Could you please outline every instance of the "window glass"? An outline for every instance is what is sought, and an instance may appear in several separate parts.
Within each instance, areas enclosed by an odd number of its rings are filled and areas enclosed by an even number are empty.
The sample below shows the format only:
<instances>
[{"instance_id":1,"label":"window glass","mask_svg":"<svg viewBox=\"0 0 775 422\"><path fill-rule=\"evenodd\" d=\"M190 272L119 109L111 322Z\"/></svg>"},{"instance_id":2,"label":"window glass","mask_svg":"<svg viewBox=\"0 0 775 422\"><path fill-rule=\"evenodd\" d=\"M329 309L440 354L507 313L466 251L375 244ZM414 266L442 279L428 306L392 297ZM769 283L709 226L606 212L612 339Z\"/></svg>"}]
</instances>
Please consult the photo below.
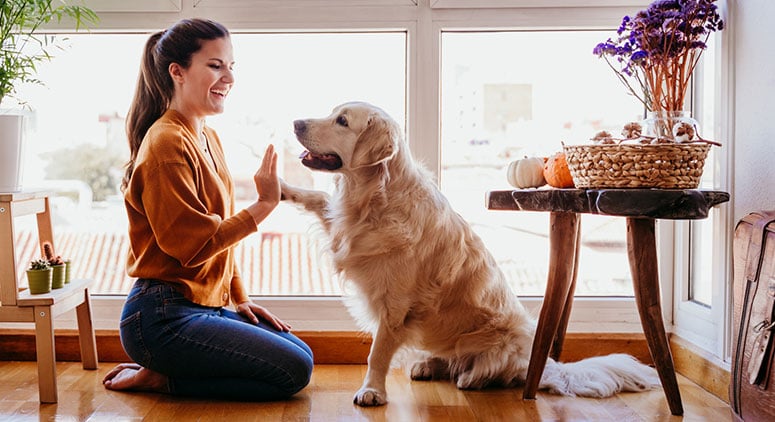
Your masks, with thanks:
<instances>
[{"instance_id":1,"label":"window glass","mask_svg":"<svg viewBox=\"0 0 775 422\"><path fill-rule=\"evenodd\" d=\"M712 267L713 257L713 228L717 225L718 212L715 208L710 210L708 219L691 221L689 226L691 235L690 251L689 292L690 300L705 306L711 306L713 293ZM719 139L716 121L715 98L718 78L716 74L716 37L709 37L708 46L704 51L696 72L695 83L694 109L699 118L699 133L704 138L720 142L725 146L730 145L727 140ZM700 188L712 190L716 185L716 169L714 165L717 161L718 146L709 149L700 183Z\"/></svg>"},{"instance_id":2,"label":"window glass","mask_svg":"<svg viewBox=\"0 0 775 422\"><path fill-rule=\"evenodd\" d=\"M54 227L57 252L75 262L75 276L98 279L92 294L126 294L132 281L123 272L127 247L125 210L118 190L128 152L123 125L136 83L142 49L149 34L91 34L69 35L66 47L50 62L41 64L39 75L46 85L22 87L20 94L33 107L25 149L24 187L54 189ZM330 189L331 176L311 172L299 164L298 155L302 150L293 134L293 119L326 116L337 104L352 100L365 100L381 106L401 123L405 122L406 86L406 36L404 32L376 32L370 33L232 34L235 57L235 85L229 97L225 113L207 119L220 136L237 189L238 210L256 198L252 177L266 146L272 142L280 152L280 174L290 183L309 188ZM237 251L244 279L249 281L251 295L337 295L341 292L325 256L320 254L314 220L292 206L281 204L253 235L243 240ZM26 263L36 251L32 248L19 248L23 254L17 262ZM34 232L34 220L19 221L19 231Z\"/></svg>"},{"instance_id":3,"label":"window glass","mask_svg":"<svg viewBox=\"0 0 775 422\"><path fill-rule=\"evenodd\" d=\"M511 189L506 178L506 168L511 161L528 156L547 156L562 150L562 144L587 144L597 131L606 130L618 137L625 123L643 120L642 104L631 96L604 61L591 53L594 46L610 36L610 32L584 31L530 31L526 32L444 32L442 38L442 162L441 187L455 208L471 223L493 253L516 293L520 295L544 295L548 258L548 213L489 211L483 206L486 190ZM583 215L581 226L581 249L576 295L603 296L632 295L632 285L626 250L625 218Z\"/></svg>"}]
</instances>

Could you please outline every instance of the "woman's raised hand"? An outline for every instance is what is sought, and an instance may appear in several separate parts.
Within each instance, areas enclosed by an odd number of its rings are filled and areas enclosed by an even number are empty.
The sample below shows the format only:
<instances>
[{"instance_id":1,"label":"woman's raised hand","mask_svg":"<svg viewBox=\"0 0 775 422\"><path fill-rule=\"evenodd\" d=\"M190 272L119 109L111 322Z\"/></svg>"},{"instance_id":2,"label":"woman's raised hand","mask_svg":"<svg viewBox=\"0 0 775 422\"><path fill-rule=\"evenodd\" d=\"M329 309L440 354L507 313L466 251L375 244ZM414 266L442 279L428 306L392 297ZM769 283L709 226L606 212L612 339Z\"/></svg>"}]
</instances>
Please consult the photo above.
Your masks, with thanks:
<instances>
[{"instance_id":1,"label":"woman's raised hand","mask_svg":"<svg viewBox=\"0 0 775 422\"><path fill-rule=\"evenodd\" d=\"M277 172L277 165L278 155L271 143L266 149L260 168L254 175L254 180L259 197L259 201L276 204L280 202L281 191L280 184Z\"/></svg>"}]
</instances>

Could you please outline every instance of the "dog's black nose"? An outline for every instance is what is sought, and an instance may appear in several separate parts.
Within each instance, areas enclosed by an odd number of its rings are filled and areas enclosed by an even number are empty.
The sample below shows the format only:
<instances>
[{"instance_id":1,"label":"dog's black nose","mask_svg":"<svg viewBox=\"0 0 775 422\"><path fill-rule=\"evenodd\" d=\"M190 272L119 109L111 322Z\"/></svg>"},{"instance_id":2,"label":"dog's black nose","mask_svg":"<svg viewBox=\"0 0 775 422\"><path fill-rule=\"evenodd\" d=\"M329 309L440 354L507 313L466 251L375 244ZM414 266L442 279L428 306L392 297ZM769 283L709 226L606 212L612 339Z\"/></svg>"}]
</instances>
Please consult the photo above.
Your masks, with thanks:
<instances>
[{"instance_id":1,"label":"dog's black nose","mask_svg":"<svg viewBox=\"0 0 775 422\"><path fill-rule=\"evenodd\" d=\"M305 132L306 128L306 124L305 124L304 120L295 120L294 123L294 131L297 135L298 134Z\"/></svg>"}]
</instances>

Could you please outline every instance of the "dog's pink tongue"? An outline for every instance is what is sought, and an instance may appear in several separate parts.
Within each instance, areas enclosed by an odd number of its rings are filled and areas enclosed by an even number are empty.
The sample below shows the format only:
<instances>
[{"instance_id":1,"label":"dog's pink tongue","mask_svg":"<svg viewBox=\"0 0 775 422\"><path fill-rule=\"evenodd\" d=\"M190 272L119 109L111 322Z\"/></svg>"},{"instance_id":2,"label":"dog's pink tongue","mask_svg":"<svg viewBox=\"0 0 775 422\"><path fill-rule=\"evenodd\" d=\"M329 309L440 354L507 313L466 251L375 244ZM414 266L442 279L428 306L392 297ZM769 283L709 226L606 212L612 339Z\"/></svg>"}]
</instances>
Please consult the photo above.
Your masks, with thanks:
<instances>
[{"instance_id":1,"label":"dog's pink tongue","mask_svg":"<svg viewBox=\"0 0 775 422\"><path fill-rule=\"evenodd\" d=\"M336 170L342 166L341 158L335 154L316 154L309 151L304 151L299 157L304 165L310 168L325 170Z\"/></svg>"}]
</instances>

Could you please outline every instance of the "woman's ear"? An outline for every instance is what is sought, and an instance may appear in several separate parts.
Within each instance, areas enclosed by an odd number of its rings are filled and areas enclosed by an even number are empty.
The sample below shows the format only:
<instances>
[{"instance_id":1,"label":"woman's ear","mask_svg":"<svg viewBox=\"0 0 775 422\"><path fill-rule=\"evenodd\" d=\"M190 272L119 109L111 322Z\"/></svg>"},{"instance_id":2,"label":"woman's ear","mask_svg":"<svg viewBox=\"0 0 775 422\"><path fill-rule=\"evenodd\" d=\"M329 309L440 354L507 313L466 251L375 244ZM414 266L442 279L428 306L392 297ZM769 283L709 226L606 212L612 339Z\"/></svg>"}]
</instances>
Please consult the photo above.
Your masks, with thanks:
<instances>
[{"instance_id":1,"label":"woman's ear","mask_svg":"<svg viewBox=\"0 0 775 422\"><path fill-rule=\"evenodd\" d=\"M179 63L172 62L168 67L168 71L173 81L177 83L183 83L183 70Z\"/></svg>"}]
</instances>

